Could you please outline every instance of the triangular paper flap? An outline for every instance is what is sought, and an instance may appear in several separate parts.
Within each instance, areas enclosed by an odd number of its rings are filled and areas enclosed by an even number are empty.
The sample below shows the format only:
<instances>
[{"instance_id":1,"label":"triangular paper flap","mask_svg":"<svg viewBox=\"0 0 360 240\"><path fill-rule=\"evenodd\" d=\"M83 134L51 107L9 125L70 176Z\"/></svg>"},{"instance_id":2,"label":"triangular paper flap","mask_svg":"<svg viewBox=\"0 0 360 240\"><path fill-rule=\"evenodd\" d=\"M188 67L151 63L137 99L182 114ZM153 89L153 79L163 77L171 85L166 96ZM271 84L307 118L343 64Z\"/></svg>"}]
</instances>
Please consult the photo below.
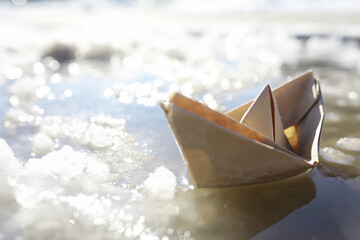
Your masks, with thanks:
<instances>
[{"instance_id":1,"label":"triangular paper flap","mask_svg":"<svg viewBox=\"0 0 360 240\"><path fill-rule=\"evenodd\" d=\"M277 100L279 109L282 119L284 127L285 128L289 127L298 123L309 111L318 100L320 95L319 83L313 76L312 72L309 72L288 83L281 86L274 91L274 95Z\"/></svg>"},{"instance_id":2,"label":"triangular paper flap","mask_svg":"<svg viewBox=\"0 0 360 240\"><path fill-rule=\"evenodd\" d=\"M281 116L278 107L277 102L269 86L271 96L272 104L273 121L274 129L274 141L279 144L285 147L287 147L291 149L291 147L287 140L287 139L284 133L284 129Z\"/></svg>"},{"instance_id":3,"label":"triangular paper flap","mask_svg":"<svg viewBox=\"0 0 360 240\"><path fill-rule=\"evenodd\" d=\"M277 101L278 106L280 114L282 118L283 127L287 128L298 123L310 109L315 103L319 97L319 86L318 81L314 79L312 71L306 73L283 85L273 90L274 95ZM251 101L245 104L226 113L226 115L238 121L240 121L243 116L252 103L254 101Z\"/></svg>"},{"instance_id":4,"label":"triangular paper flap","mask_svg":"<svg viewBox=\"0 0 360 240\"><path fill-rule=\"evenodd\" d=\"M296 125L289 128L285 130L286 134L289 138L289 139L294 151L300 156L308 161L308 163L313 165L319 162L318 157L319 144L322 127L323 122L325 114L323 104L321 97L321 92L319 92L320 98L316 103L300 122Z\"/></svg>"},{"instance_id":5,"label":"triangular paper flap","mask_svg":"<svg viewBox=\"0 0 360 240\"><path fill-rule=\"evenodd\" d=\"M268 145L281 151L283 151L291 155L296 156L296 154L292 152L288 149L274 142L273 140L266 137L260 133L228 117L227 116L209 108L201 103L188 98L178 93L174 93L169 99L170 105L167 107L171 107L171 104L200 116L208 121L212 122L227 129L243 136L251 139ZM162 106L167 113L166 106Z\"/></svg>"},{"instance_id":6,"label":"triangular paper flap","mask_svg":"<svg viewBox=\"0 0 360 240\"><path fill-rule=\"evenodd\" d=\"M244 115L240 122L241 123L259 132L270 139L274 141L274 132L273 117L271 99L271 95L269 86L267 84L264 88L253 102Z\"/></svg>"},{"instance_id":7,"label":"triangular paper flap","mask_svg":"<svg viewBox=\"0 0 360 240\"><path fill-rule=\"evenodd\" d=\"M219 125L209 121L198 115L173 105L169 105L167 116L183 155L188 164L189 172L195 184L200 187L209 187L230 186L279 180L301 173L311 166L307 162L296 156L291 155L268 146L251 140L236 133L228 130Z\"/></svg>"},{"instance_id":8,"label":"triangular paper flap","mask_svg":"<svg viewBox=\"0 0 360 240\"><path fill-rule=\"evenodd\" d=\"M253 102L244 115L240 122L252 128L261 133L267 137L273 140L284 147L289 147L284 133L284 129L281 120L280 114L277 105L276 100L273 95L270 86L266 85L262 91L258 96Z\"/></svg>"}]
</instances>

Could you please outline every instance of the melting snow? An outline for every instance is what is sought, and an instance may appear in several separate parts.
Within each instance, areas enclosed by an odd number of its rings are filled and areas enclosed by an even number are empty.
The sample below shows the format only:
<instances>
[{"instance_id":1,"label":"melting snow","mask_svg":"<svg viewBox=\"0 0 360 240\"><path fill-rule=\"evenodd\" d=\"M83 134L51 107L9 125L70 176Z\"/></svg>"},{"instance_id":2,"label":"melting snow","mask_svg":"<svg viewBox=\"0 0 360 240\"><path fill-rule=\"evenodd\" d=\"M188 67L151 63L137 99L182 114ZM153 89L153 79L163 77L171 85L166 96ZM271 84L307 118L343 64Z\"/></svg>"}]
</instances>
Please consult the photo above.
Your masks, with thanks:
<instances>
[{"instance_id":1,"label":"melting snow","mask_svg":"<svg viewBox=\"0 0 360 240\"><path fill-rule=\"evenodd\" d=\"M326 147L321 149L320 150L320 154L326 161L339 164L349 164L355 161L355 157L352 156L344 153L340 151L334 149L330 147Z\"/></svg>"},{"instance_id":2,"label":"melting snow","mask_svg":"<svg viewBox=\"0 0 360 240\"><path fill-rule=\"evenodd\" d=\"M356 151L360 151L360 138L354 138L350 137L348 138L340 138L336 143L337 146L347 150Z\"/></svg>"},{"instance_id":3,"label":"melting snow","mask_svg":"<svg viewBox=\"0 0 360 240\"><path fill-rule=\"evenodd\" d=\"M165 200L169 200L171 199L175 196L176 190L176 178L174 174L169 170L162 166L157 168L156 168L154 172L149 174L149 176L145 181L143 184L146 192L149 197L156 198Z\"/></svg>"},{"instance_id":4,"label":"melting snow","mask_svg":"<svg viewBox=\"0 0 360 240\"><path fill-rule=\"evenodd\" d=\"M43 155L48 153L55 149L55 141L46 135L42 133L39 133L35 135L34 136L31 140L32 150L36 155Z\"/></svg>"}]
</instances>

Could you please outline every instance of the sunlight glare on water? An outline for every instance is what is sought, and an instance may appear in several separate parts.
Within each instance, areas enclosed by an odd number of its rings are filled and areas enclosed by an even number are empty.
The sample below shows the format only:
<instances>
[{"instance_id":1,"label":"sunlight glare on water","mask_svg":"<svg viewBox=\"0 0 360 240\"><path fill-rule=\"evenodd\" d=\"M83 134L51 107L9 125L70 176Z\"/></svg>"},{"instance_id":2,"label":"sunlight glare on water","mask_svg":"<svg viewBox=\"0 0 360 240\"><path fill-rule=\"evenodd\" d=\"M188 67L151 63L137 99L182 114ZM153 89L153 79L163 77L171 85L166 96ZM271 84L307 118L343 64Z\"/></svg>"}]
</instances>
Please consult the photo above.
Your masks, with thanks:
<instances>
[{"instance_id":1,"label":"sunlight glare on water","mask_svg":"<svg viewBox=\"0 0 360 240\"><path fill-rule=\"evenodd\" d=\"M356 239L360 232L354 220L360 218L360 161L360 136L359 125L360 65L359 30L350 23L335 25L331 29L319 19L316 23L289 21L280 15L274 15L274 21L259 24L251 20L212 15L200 17L201 22L188 13L170 15L160 11L157 19L151 10L145 10L140 14L130 8L97 9L90 6L72 8L68 14L53 7L30 7L27 1L14 0L12 4L26 8L8 8L0 14L0 32L6 33L6 38L0 38L0 111L0 239L101 239L279 239L279 237L302 239ZM321 164L309 173L279 182L249 186L219 189L198 189L191 184L186 168L158 102L165 100L175 91L204 103L211 108L222 112L238 106L256 96L267 82L273 87L285 82L289 75L294 76L311 68L319 76L327 114L320 148Z\"/></svg>"}]
</instances>

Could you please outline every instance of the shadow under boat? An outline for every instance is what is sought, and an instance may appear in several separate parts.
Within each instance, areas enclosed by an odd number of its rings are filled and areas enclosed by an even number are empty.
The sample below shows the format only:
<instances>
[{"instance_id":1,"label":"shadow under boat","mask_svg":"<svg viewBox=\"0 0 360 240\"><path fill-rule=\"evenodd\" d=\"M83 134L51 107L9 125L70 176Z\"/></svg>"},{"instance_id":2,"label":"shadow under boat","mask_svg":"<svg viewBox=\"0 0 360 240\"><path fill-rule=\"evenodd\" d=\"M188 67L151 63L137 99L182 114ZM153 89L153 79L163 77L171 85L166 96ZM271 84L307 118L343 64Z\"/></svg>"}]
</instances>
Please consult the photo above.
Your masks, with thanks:
<instances>
[{"instance_id":1,"label":"shadow under boat","mask_svg":"<svg viewBox=\"0 0 360 240\"><path fill-rule=\"evenodd\" d=\"M298 209L310 203L316 196L316 189L314 181L305 173L288 179L270 183L245 186L228 188L204 189L195 189L187 192L187 199L194 203L189 209L182 209L191 212L192 219L177 219L177 225L183 225L184 229L189 229L194 239L250 239L279 221Z\"/></svg>"}]
</instances>

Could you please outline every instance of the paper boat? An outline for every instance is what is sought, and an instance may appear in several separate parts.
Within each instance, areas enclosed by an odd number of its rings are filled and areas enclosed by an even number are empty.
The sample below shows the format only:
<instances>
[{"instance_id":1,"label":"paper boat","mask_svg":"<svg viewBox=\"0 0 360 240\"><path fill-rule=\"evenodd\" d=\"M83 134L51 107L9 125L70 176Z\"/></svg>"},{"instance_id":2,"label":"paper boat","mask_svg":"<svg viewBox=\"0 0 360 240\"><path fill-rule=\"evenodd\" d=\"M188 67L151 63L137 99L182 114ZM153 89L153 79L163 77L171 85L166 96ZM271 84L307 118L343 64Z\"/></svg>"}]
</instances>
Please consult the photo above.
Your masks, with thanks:
<instances>
[{"instance_id":1,"label":"paper boat","mask_svg":"<svg viewBox=\"0 0 360 240\"><path fill-rule=\"evenodd\" d=\"M171 96L168 104L161 103L174 134L183 157L187 164L190 176L194 184L199 187L221 187L268 182L283 179L300 174L318 163L318 156L319 142L324 116L324 110L320 88L319 81L315 79L312 72L308 72L302 75L272 91L267 84L257 98L229 112L223 114L209 108L201 103L176 93Z\"/></svg>"}]
</instances>

